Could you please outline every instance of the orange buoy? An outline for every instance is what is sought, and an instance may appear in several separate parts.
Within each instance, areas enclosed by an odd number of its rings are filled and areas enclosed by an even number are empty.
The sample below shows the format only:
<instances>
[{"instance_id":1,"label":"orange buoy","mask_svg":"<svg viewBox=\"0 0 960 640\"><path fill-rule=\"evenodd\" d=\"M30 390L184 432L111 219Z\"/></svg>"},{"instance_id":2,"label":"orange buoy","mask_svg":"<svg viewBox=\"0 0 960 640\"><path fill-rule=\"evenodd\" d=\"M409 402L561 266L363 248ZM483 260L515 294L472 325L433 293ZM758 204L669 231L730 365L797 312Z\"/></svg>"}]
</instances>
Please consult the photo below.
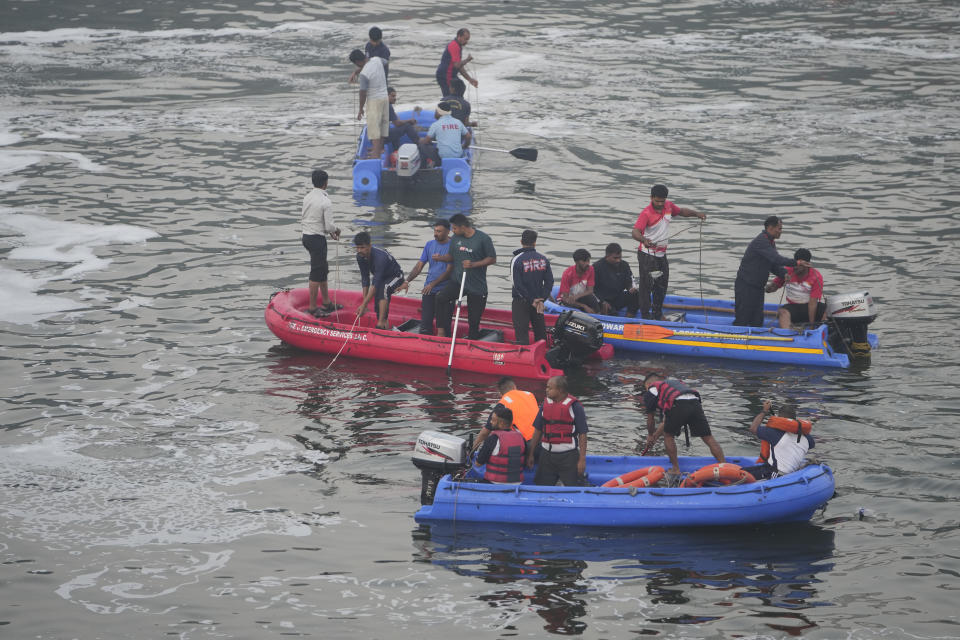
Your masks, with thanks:
<instances>
[{"instance_id":1,"label":"orange buoy","mask_svg":"<svg viewBox=\"0 0 960 640\"><path fill-rule=\"evenodd\" d=\"M688 475L681 485L682 488L691 488L700 487L709 482L725 485L751 483L756 481L752 475L737 465L730 463L718 463L708 465Z\"/></svg>"},{"instance_id":2,"label":"orange buoy","mask_svg":"<svg viewBox=\"0 0 960 640\"><path fill-rule=\"evenodd\" d=\"M612 479L601 486L606 487L648 487L653 485L660 481L665 475L665 471L663 467L657 466L651 466L632 471Z\"/></svg>"}]
</instances>

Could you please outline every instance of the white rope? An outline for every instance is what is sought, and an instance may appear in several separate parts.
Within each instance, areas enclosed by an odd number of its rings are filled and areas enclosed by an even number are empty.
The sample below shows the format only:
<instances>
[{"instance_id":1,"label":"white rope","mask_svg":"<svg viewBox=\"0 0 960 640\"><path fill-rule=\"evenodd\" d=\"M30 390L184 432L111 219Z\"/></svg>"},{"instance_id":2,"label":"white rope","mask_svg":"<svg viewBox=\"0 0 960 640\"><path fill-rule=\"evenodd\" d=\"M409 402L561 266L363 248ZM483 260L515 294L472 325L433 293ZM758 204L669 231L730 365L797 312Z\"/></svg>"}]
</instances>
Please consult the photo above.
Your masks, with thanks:
<instances>
[{"instance_id":1,"label":"white rope","mask_svg":"<svg viewBox=\"0 0 960 640\"><path fill-rule=\"evenodd\" d=\"M336 361L346 345L352 337L353 331L356 326L360 316L355 314L355 318L353 324L352 324L344 341L337 353L331 361L324 370L328 370Z\"/></svg>"}]
</instances>

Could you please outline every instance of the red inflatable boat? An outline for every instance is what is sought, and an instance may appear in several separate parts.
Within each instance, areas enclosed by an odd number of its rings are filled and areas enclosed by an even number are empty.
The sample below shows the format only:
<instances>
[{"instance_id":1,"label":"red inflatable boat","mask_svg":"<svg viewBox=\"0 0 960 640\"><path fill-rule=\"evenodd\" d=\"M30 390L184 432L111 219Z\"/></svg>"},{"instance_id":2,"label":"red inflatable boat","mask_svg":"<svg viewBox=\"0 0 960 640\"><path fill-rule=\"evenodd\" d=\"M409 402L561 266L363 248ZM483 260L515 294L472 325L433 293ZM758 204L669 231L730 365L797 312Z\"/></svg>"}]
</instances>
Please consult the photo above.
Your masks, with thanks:
<instances>
[{"instance_id":1,"label":"red inflatable boat","mask_svg":"<svg viewBox=\"0 0 960 640\"><path fill-rule=\"evenodd\" d=\"M391 300L389 318L390 330L376 329L376 315L370 310L354 324L355 310L362 298L359 291L331 290L329 298L344 307L324 318L315 318L306 312L308 304L308 289L278 291L272 297L265 311L265 321L270 330L284 342L302 349L345 356L423 366L446 368L450 351L450 338L419 334L420 298L394 296ZM613 347L602 343L602 324L597 327L588 324L590 318L582 314L568 318L551 314L546 316L548 326L552 327L560 321L559 338L550 337L551 344L541 340L529 345L513 344L515 338L510 311L487 308L482 317L480 340L466 340L467 326L464 308L458 327L451 368L484 373L538 379L544 379L564 373L560 367L587 357L610 358Z\"/></svg>"}]
</instances>

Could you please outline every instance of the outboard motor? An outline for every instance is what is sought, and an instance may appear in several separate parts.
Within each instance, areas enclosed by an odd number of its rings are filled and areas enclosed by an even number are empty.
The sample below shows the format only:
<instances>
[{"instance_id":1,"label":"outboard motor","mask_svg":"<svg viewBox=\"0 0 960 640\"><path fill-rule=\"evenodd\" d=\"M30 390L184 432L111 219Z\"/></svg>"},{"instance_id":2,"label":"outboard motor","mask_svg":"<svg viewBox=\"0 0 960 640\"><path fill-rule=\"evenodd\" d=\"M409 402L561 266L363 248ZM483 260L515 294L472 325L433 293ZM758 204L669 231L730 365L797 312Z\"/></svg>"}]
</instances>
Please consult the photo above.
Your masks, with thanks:
<instances>
[{"instance_id":1,"label":"outboard motor","mask_svg":"<svg viewBox=\"0 0 960 640\"><path fill-rule=\"evenodd\" d=\"M468 459L468 442L461 437L434 431L424 431L418 436L412 460L413 464L422 471L421 505L428 505L433 503L435 492L439 481L443 475L458 472L466 468Z\"/></svg>"},{"instance_id":2,"label":"outboard motor","mask_svg":"<svg viewBox=\"0 0 960 640\"><path fill-rule=\"evenodd\" d=\"M602 347L603 343L603 325L601 321L585 313L574 310L567 310L560 314L552 330L553 338L553 346L547 351L546 356L548 363L553 367L561 369L580 365L589 356Z\"/></svg>"},{"instance_id":3,"label":"outboard motor","mask_svg":"<svg viewBox=\"0 0 960 640\"><path fill-rule=\"evenodd\" d=\"M400 146L397 155L396 171L398 177L413 177L421 167L421 159L418 145L409 143Z\"/></svg>"},{"instance_id":4,"label":"outboard motor","mask_svg":"<svg viewBox=\"0 0 960 640\"><path fill-rule=\"evenodd\" d=\"M847 352L856 358L870 358L871 349L867 336L867 327L877 316L876 306L868 291L849 293L828 296L826 300L826 311L829 324L829 339L833 350Z\"/></svg>"}]
</instances>

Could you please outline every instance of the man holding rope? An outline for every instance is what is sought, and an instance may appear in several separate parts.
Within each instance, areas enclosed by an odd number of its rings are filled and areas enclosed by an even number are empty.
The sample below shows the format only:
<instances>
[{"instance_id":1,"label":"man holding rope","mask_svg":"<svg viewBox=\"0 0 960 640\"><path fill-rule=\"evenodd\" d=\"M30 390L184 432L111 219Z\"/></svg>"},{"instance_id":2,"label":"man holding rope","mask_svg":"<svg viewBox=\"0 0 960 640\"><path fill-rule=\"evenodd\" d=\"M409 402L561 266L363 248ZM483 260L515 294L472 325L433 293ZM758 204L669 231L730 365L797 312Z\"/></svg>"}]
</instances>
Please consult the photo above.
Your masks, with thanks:
<instances>
[{"instance_id":1,"label":"man holding rope","mask_svg":"<svg viewBox=\"0 0 960 640\"><path fill-rule=\"evenodd\" d=\"M441 61L436 70L436 79L440 87L442 96L455 95L464 95L465 84L456 76L461 75L476 88L479 82L469 75L464 66L473 60L472 55L462 58L462 50L470 40L471 35L469 30L463 27L457 31L456 37L446 47L442 55Z\"/></svg>"},{"instance_id":2,"label":"man holding rope","mask_svg":"<svg viewBox=\"0 0 960 640\"><path fill-rule=\"evenodd\" d=\"M667 199L668 189L665 185L659 184L652 187L650 204L640 213L632 230L632 238L640 242L638 249L638 284L641 316L645 319L661 320L663 303L668 285L669 269L666 254L669 236L669 226L673 216L696 217L703 221L707 215L689 208L679 207Z\"/></svg>"}]
</instances>

